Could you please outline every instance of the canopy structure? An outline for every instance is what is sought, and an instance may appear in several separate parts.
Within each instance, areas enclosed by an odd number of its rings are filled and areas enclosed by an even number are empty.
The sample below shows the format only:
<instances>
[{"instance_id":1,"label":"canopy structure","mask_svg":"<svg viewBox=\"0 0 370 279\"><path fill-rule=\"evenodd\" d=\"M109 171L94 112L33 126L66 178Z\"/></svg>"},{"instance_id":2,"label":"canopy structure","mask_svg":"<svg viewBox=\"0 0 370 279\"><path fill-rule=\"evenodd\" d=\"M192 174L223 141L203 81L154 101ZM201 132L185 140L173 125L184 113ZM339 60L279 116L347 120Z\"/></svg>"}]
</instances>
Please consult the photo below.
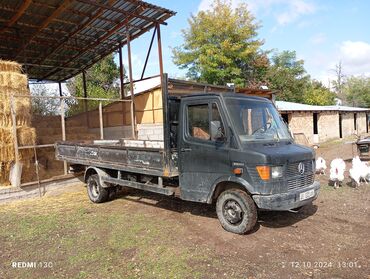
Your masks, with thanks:
<instances>
[{"instance_id":1,"label":"canopy structure","mask_svg":"<svg viewBox=\"0 0 370 279\"><path fill-rule=\"evenodd\" d=\"M128 0L2 0L0 4L0 59L17 61L25 66L25 70L30 79L57 81L64 81L82 72L107 55L117 50L139 36L153 28L159 29L160 24L165 24L166 20L175 14L175 12L142 1Z\"/></svg>"}]
</instances>

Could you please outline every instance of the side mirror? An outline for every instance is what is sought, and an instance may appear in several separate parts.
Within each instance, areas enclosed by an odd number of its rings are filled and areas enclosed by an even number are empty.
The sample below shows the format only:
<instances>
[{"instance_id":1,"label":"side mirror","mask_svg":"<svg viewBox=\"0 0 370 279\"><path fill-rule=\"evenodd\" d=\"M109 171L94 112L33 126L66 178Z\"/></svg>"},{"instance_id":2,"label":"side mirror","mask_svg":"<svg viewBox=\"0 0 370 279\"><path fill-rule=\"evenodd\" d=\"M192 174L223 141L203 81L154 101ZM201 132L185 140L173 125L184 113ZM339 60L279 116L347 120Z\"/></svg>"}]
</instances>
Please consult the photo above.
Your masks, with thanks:
<instances>
[{"instance_id":1,"label":"side mirror","mask_svg":"<svg viewBox=\"0 0 370 279\"><path fill-rule=\"evenodd\" d=\"M221 125L221 122L219 121L211 121L211 140L213 141L224 142L226 141L226 137L224 129Z\"/></svg>"}]
</instances>

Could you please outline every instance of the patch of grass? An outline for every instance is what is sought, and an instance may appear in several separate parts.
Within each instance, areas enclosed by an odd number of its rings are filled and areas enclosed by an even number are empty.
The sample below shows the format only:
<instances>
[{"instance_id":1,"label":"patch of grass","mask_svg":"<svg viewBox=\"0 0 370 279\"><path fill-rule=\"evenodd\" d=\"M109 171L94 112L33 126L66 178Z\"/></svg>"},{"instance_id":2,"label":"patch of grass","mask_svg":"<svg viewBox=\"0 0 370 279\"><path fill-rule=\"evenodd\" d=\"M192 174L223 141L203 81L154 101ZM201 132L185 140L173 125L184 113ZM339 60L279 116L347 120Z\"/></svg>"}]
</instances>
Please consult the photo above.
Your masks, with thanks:
<instances>
[{"instance_id":1,"label":"patch of grass","mask_svg":"<svg viewBox=\"0 0 370 279\"><path fill-rule=\"evenodd\" d=\"M165 220L148 212L143 213L121 210L128 201L122 200L100 205L93 204L88 201L85 192L79 193L67 193L60 196L29 200L13 203L0 208L0 240L2 244L0 248L0 267L8 278L22 277L33 278L45 277L90 278L198 278L204 276L202 266L188 263L209 258L196 249L189 248L178 242L178 235L173 235L174 232L186 235L182 227ZM49 261L53 263L53 268L47 270L35 269L31 271L14 269L9 268L11 261Z\"/></svg>"}]
</instances>

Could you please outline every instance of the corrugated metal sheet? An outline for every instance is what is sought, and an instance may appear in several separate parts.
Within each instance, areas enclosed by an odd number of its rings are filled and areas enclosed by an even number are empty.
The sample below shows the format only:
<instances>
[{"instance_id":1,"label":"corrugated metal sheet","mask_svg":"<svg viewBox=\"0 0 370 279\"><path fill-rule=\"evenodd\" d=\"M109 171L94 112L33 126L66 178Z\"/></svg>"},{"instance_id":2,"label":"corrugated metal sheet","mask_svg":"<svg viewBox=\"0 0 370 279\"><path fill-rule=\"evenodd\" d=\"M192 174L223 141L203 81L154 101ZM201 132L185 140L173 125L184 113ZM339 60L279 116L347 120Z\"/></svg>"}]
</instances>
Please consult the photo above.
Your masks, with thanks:
<instances>
[{"instance_id":1,"label":"corrugated metal sheet","mask_svg":"<svg viewBox=\"0 0 370 279\"><path fill-rule=\"evenodd\" d=\"M345 106L320 106L310 105L298 103L282 101L276 101L276 107L277 107L279 111L319 111L344 111L353 112L370 111L370 109L366 108L353 107Z\"/></svg>"},{"instance_id":2,"label":"corrugated metal sheet","mask_svg":"<svg viewBox=\"0 0 370 279\"><path fill-rule=\"evenodd\" d=\"M176 12L141 1L131 0L8 0L1 0L0 5L0 59L14 60L25 65L25 70L31 79L43 79L61 81L72 77L110 53L116 50L119 46L127 43L126 36L128 32L132 40L155 27L157 23L163 23Z\"/></svg>"}]
</instances>

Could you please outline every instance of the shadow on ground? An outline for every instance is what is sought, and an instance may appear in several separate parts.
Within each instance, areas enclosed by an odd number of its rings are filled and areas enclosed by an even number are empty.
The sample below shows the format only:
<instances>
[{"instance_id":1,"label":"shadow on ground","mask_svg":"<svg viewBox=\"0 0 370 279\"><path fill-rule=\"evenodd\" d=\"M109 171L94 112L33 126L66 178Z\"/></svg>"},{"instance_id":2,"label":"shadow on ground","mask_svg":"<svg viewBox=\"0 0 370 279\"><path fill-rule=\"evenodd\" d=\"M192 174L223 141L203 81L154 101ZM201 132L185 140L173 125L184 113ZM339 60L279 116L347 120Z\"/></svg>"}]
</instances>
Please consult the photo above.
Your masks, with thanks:
<instances>
[{"instance_id":1,"label":"shadow on ground","mask_svg":"<svg viewBox=\"0 0 370 279\"><path fill-rule=\"evenodd\" d=\"M126 189L121 192L116 194L115 199L124 199L133 202L154 207L168 210L180 213L189 213L193 215L217 219L216 209L214 204L207 204L185 201L178 198L165 196L158 194L138 190ZM259 211L258 223L251 233L256 232L260 227L260 226L272 228L278 228L292 226L301 221L315 214L317 210L317 205L310 204L301 208L298 212L278 211Z\"/></svg>"}]
</instances>

